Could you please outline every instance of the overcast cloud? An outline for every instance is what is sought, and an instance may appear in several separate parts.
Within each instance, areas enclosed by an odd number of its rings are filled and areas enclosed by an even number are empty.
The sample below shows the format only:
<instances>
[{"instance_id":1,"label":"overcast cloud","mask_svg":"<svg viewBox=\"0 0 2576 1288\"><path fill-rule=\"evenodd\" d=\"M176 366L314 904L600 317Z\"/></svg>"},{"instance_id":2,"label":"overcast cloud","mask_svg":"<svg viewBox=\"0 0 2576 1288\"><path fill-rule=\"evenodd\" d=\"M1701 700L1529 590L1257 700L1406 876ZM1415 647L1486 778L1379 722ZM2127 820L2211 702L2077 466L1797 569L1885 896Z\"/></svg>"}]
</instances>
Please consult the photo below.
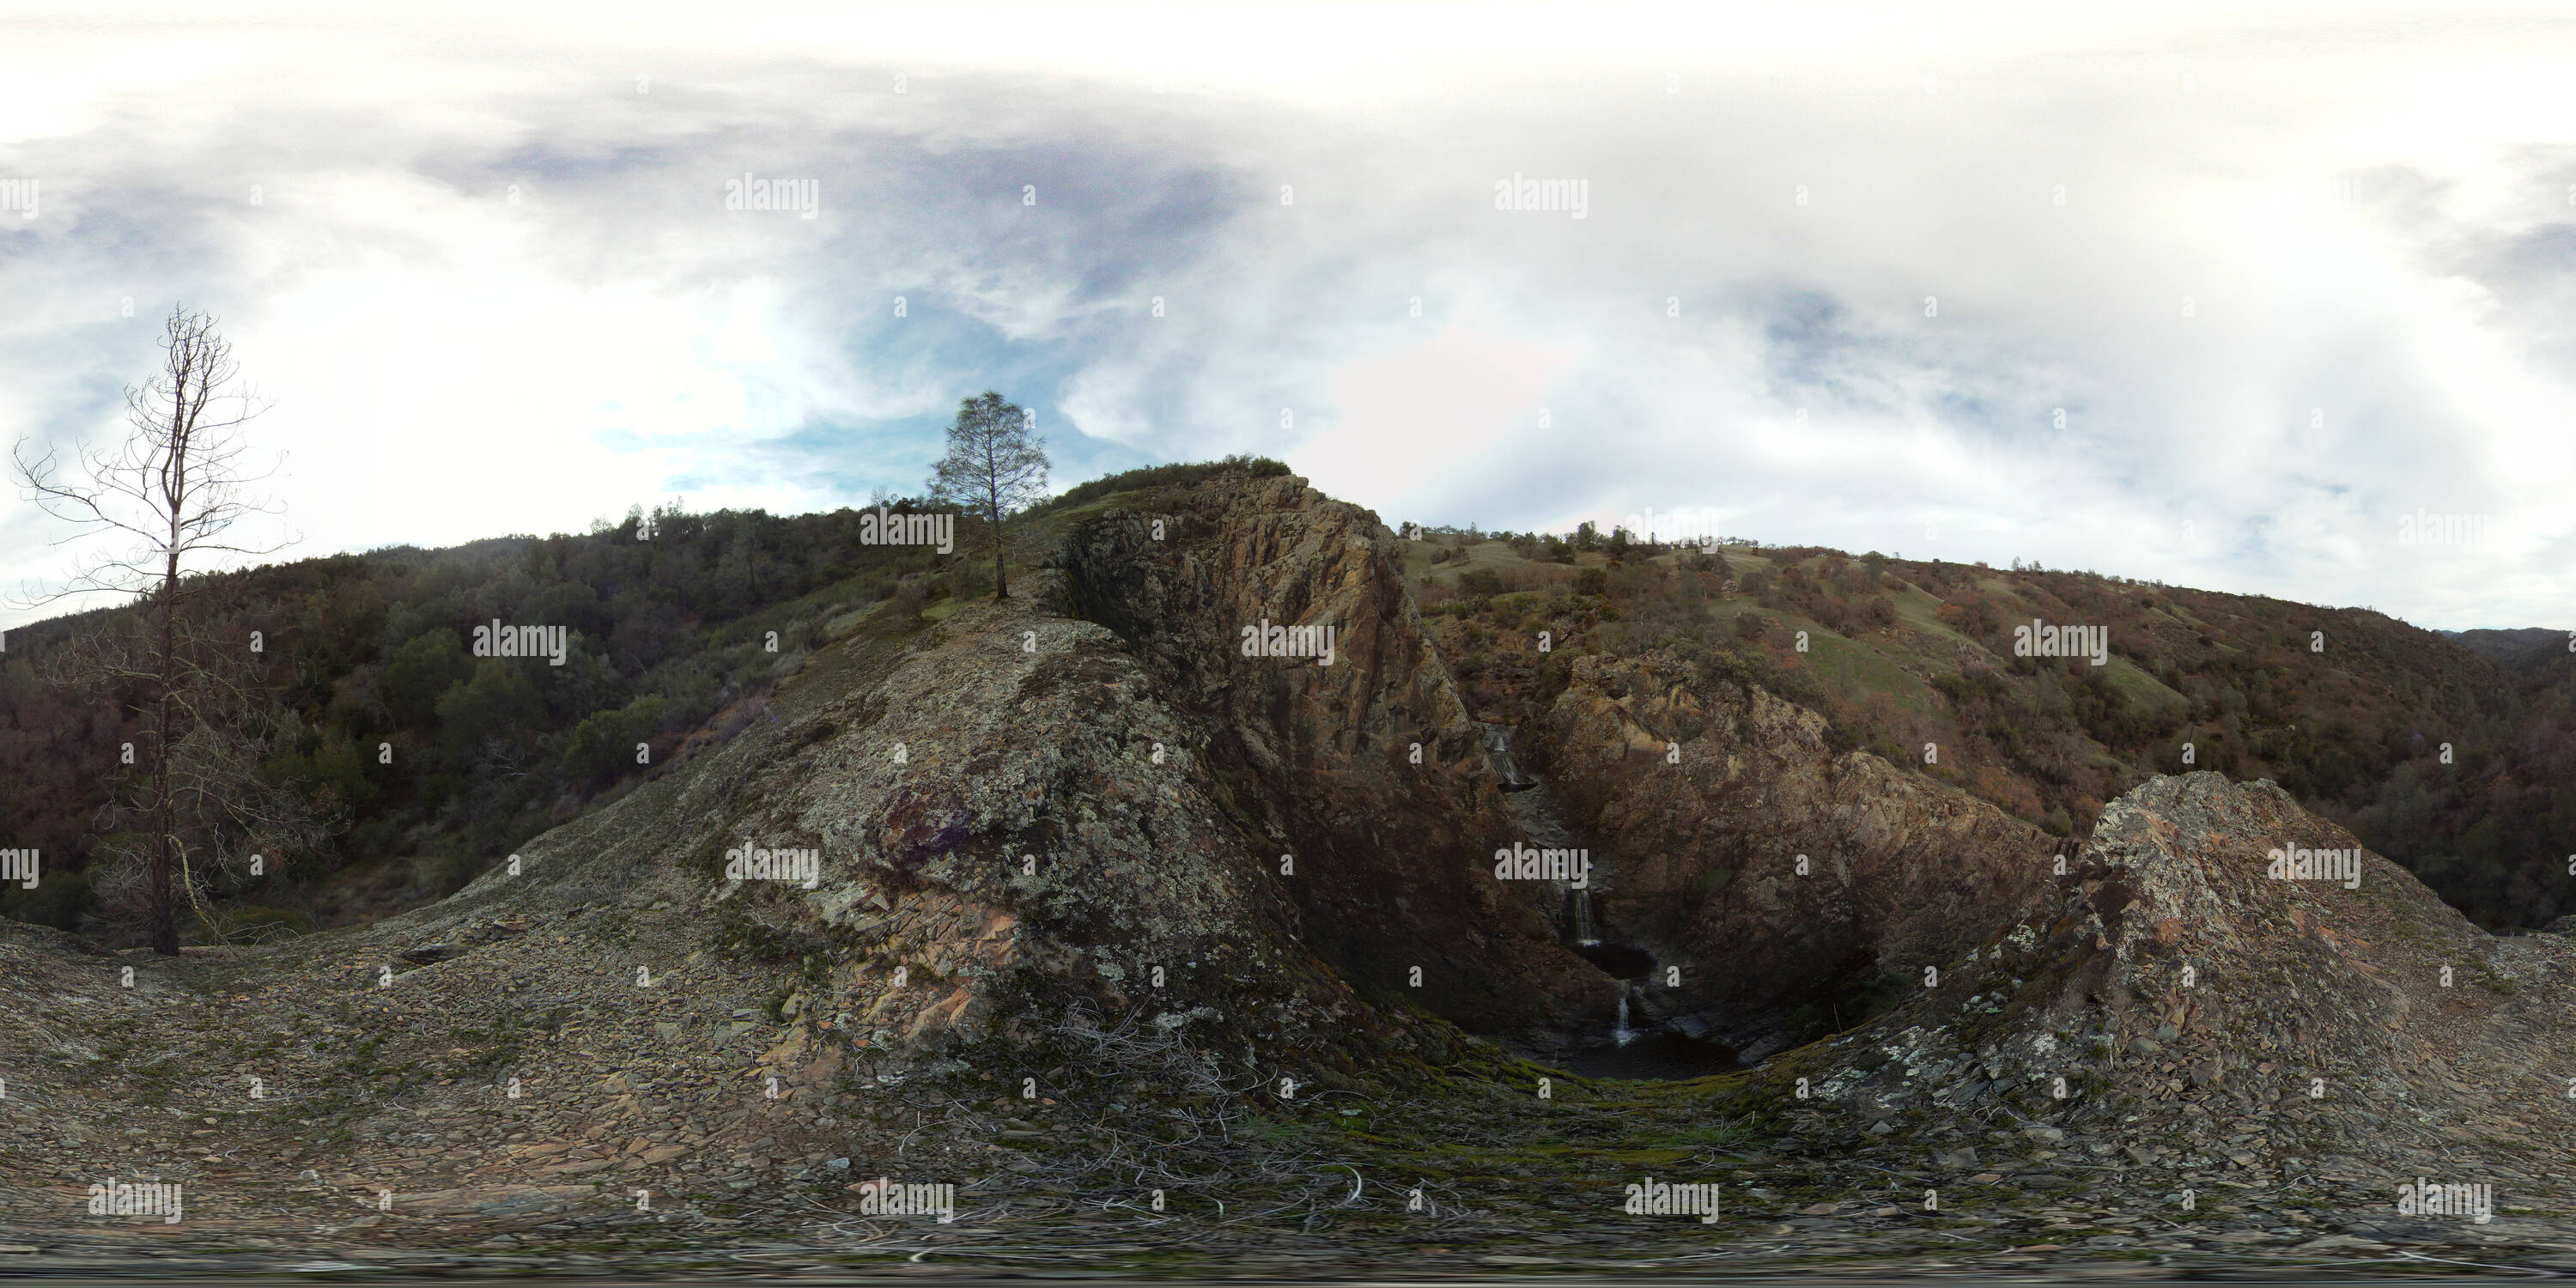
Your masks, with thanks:
<instances>
[{"instance_id":1,"label":"overcast cloud","mask_svg":"<svg viewBox=\"0 0 2576 1288\"><path fill-rule=\"evenodd\" d=\"M119 389L149 373L159 321L177 301L216 312L272 411L254 424L303 554L570 529L664 499L797 513L920 488L956 400L991 387L1038 411L1061 485L1137 464L1258 451L1388 519L1529 529L1644 516L1763 540L2074 568L2386 611L2432 627L2576 625L2576 19L2492 9L2220 8L2117 22L2033 11L1408 8L754 10L685 18L622 6L539 22L501 8L372 22L321 9L221 25L169 13L0 20L0 179L36 181L37 209L0 213L0 437L65 445L118 433ZM60 527L11 494L0 514L0 586L61 575ZM2470 548L2401 545L2400 518L2418 511L2485 517L2490 539ZM725 209L728 178L811 182L815 214ZM1580 180L1581 211L1497 211L1496 181Z\"/></svg>"}]
</instances>

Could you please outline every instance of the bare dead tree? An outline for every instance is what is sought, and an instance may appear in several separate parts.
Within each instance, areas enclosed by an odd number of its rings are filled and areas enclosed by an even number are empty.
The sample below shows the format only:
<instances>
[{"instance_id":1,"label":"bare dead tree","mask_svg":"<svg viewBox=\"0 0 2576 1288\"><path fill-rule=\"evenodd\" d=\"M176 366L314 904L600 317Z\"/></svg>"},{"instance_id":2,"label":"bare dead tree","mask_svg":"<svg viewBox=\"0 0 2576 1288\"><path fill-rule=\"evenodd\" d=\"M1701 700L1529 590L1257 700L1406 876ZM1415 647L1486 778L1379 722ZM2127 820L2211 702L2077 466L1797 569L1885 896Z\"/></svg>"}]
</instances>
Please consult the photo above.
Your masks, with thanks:
<instances>
[{"instance_id":1,"label":"bare dead tree","mask_svg":"<svg viewBox=\"0 0 2576 1288\"><path fill-rule=\"evenodd\" d=\"M141 889L154 952L173 956L179 949L173 872L186 862L186 832L225 791L236 793L232 802L212 807L217 815L238 805L258 817L269 809L248 802L221 720L243 705L243 687L211 661L224 646L195 637L185 601L191 589L186 576L208 557L266 555L287 543L256 548L235 544L228 532L243 518L275 512L242 496L242 485L267 477L243 475L244 424L266 409L240 382L238 365L212 316L179 307L166 322L161 368L143 384L126 388L128 434L120 445L79 448L77 477L67 478L52 447L33 457L23 440L12 449L17 478L40 508L78 529L54 544L104 537L111 549L84 557L64 586L21 602L30 606L94 594L130 596L145 609L149 628L142 638L97 637L84 653L88 680L135 689L150 758L146 784L131 787L122 805L145 829L142 845L148 865Z\"/></svg>"}]
</instances>

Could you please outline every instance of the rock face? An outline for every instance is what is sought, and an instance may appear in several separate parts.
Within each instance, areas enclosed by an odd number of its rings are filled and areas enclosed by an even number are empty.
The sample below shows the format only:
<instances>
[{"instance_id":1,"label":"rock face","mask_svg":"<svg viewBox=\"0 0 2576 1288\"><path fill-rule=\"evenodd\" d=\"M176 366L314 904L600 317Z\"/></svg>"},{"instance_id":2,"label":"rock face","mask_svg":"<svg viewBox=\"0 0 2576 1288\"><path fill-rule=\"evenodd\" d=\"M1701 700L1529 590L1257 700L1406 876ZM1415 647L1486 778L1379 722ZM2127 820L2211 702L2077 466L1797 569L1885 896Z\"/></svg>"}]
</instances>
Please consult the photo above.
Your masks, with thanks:
<instances>
[{"instance_id":1,"label":"rock face","mask_svg":"<svg viewBox=\"0 0 2576 1288\"><path fill-rule=\"evenodd\" d=\"M727 955L798 963L782 1009L802 1022L772 1054L801 1081L821 1085L860 1061L879 1074L934 1067L978 1043L1042 1047L1069 1014L1142 1014L1173 1039L1233 1051L1236 1063L1302 1079L1356 1084L1447 1049L1449 1039L1363 997L1403 998L1482 1030L1517 1034L1612 1011L1616 987L1556 941L1525 890L1494 880L1488 856L1512 826L1450 679L1423 638L1387 531L1364 511L1320 497L1299 480L1233 477L1169 495L1169 514L1116 513L1077 527L1037 597L968 606L909 639L850 640L820 655L743 735L646 790L529 845L524 876L490 873L409 932L433 944L457 921L550 900L601 900L652 872L690 893L696 941ZM1244 655L1241 628L1264 623L1330 625L1332 659ZM730 879L728 862L762 853L816 856L814 879Z\"/></svg>"},{"instance_id":2,"label":"rock face","mask_svg":"<svg viewBox=\"0 0 2576 1288\"><path fill-rule=\"evenodd\" d=\"M1402 996L1475 1029L1552 1032L1606 1020L1616 1009L1616 987L1603 973L1561 945L1541 914L1560 898L1551 884L1495 879L1493 852L1524 839L1454 683L1429 642L1405 584L1393 534L1368 511L1324 497L1294 478L1234 479L1166 495L1167 512L1106 515L1073 533L1060 560L1062 605L1113 630L1205 734L1204 758L1222 795L1278 857L1293 854L1303 936L1365 992ZM1245 632L1273 625L1330 627L1333 657L1249 656Z\"/></svg>"},{"instance_id":3,"label":"rock face","mask_svg":"<svg viewBox=\"0 0 2576 1288\"><path fill-rule=\"evenodd\" d=\"M1642 994L1648 1005L1755 1058L1851 1022L1886 1002L1923 968L1986 940L2025 917L2046 892L2058 841L1986 804L1910 775L1865 752L1834 753L1824 742L1824 719L1753 686L1703 677L1679 658L1661 653L1637 659L1581 657L1530 743L1544 755L1551 790L1607 863L1606 889L1594 895L1603 934L1683 969L1678 987L1659 969Z\"/></svg>"},{"instance_id":4,"label":"rock face","mask_svg":"<svg viewBox=\"0 0 2576 1288\"><path fill-rule=\"evenodd\" d=\"M1007 604L962 608L876 686L826 703L780 730L780 745L753 754L762 781L739 815L727 810L730 785L711 779L684 798L727 844L793 847L806 838L836 863L818 889L721 887L717 897L799 905L831 937L863 946L866 955L830 967L812 1002L873 1044L916 1051L951 1031L965 1042L991 1036L996 1007L1095 996L1105 1004L1152 1004L1175 1016L1222 998L1234 1012L1245 1002L1227 980L1266 979L1290 1009L1314 1007L1311 1022L1342 1020L1349 994L1288 944L1289 903L1205 791L1205 774L1152 748L1184 744L1188 729L1104 629Z\"/></svg>"},{"instance_id":5,"label":"rock face","mask_svg":"<svg viewBox=\"0 0 2576 1288\"><path fill-rule=\"evenodd\" d=\"M2507 1192L2565 1172L2576 1118L2564 1056L2576 1028L2576 944L2556 935L2489 937L2435 897L2411 875L2302 809L2270 781L2239 784L2205 771L2149 781L2107 807L2091 840L2040 915L1958 955L1898 1010L1812 1054L1819 1112L1843 1123L1928 1124L2001 1105L2063 1133L2107 1133L2098 1153L2141 1140L2137 1161L2183 1173L2196 1164L2258 1186L2309 1175L2312 1185L2358 1187L2383 1204L2402 1181L2485 1182ZM2349 856L2347 879L2300 879L2294 851Z\"/></svg>"},{"instance_id":6,"label":"rock face","mask_svg":"<svg viewBox=\"0 0 2576 1288\"><path fill-rule=\"evenodd\" d=\"M1110 629L1019 601L970 605L925 630L867 627L818 654L743 732L605 807L536 839L447 901L363 927L169 961L80 956L75 940L30 928L0 938L0 1004L42 1021L0 1032L7 1152L47 1190L0 1190L0 1223L40 1223L127 1153L102 1154L97 1134L170 1091L158 1081L184 1069L167 1123L150 1114L152 1164L201 1193L276 1196L287 1158L321 1169L302 1205L354 1220L381 1188L435 1213L445 1204L536 1219L576 1205L546 1186L561 1177L696 1194L818 1182L851 1154L944 1177L985 1176L1008 1157L970 1132L917 1141L868 1129L917 1078L1039 1116L1076 1080L1118 1077L1121 1096L1217 1105L1282 1087L1389 1088L1426 1069L1475 1058L1453 1029L1365 1001L1297 937L1299 879L1361 849L1327 845L1292 878L1276 872L1274 837L1250 828L1206 753L1213 734Z\"/></svg>"},{"instance_id":7,"label":"rock face","mask_svg":"<svg viewBox=\"0 0 2576 1288\"><path fill-rule=\"evenodd\" d=\"M1270 868L1271 841L1245 833L1196 749L1207 739L1108 629L1014 601L970 605L900 646L851 643L824 655L737 740L652 788L527 847L527 877L490 874L442 907L441 921L557 897L603 898L644 872L664 873L697 911L681 936L727 956L789 963L784 1012L802 1022L772 1055L802 1082L825 1084L858 1061L880 1074L936 1067L963 1048L998 1039L1009 1049L1041 1045L1072 1010L1103 1017L1138 1011L1162 1034L1225 1047L1264 1071L1294 1050L1300 1079L1352 1082L1404 1043L1401 1025L1377 1016L1295 937L1291 887ZM729 880L728 864L764 853L817 856L811 889L795 868Z\"/></svg>"}]
</instances>

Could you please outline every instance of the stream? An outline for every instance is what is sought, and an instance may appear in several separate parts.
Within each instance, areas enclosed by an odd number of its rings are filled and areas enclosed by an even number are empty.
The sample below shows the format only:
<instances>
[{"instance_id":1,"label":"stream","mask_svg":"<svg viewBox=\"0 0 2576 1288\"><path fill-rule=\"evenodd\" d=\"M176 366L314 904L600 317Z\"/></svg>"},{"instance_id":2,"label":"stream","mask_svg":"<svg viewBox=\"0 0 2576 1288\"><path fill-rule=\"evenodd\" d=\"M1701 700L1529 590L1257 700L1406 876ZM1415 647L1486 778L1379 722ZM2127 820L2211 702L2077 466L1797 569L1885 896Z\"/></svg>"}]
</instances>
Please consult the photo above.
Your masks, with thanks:
<instances>
[{"instance_id":1,"label":"stream","mask_svg":"<svg viewBox=\"0 0 2576 1288\"><path fill-rule=\"evenodd\" d=\"M1645 1011L1644 994L1658 965L1651 952L1611 940L1597 920L1592 895L1615 882L1611 864L1567 823L1542 778L1521 769L1513 753L1513 727L1500 724L1481 724L1487 752L1521 830L1520 841L1544 849L1581 849L1592 855L1591 877L1585 889L1563 888L1565 903L1557 922L1559 935L1568 946L1623 985L1616 1020L1610 1028L1582 1035L1574 1046L1544 1053L1538 1058L1586 1077L1673 1080L1700 1077L1742 1067L1732 1051L1715 1043L1694 1039L1659 1022L1637 1027Z\"/></svg>"}]
</instances>

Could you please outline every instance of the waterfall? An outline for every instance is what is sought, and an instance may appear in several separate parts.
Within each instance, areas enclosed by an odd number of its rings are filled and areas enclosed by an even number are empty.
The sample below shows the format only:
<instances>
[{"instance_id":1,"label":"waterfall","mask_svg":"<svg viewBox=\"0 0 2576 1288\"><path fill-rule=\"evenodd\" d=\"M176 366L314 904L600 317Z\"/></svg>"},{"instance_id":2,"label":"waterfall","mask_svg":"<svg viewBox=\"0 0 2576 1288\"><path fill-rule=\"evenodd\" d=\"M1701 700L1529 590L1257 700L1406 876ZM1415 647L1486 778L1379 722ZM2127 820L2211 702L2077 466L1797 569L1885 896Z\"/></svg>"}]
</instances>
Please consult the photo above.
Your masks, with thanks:
<instances>
[{"instance_id":1,"label":"waterfall","mask_svg":"<svg viewBox=\"0 0 2576 1288\"><path fill-rule=\"evenodd\" d=\"M1526 791L1536 786L1536 782L1524 774L1518 766L1511 747L1511 726L1480 722L1483 745L1491 768L1496 772L1503 790L1507 792Z\"/></svg>"},{"instance_id":2,"label":"waterfall","mask_svg":"<svg viewBox=\"0 0 2576 1288\"><path fill-rule=\"evenodd\" d=\"M1570 879L1556 883L1562 898L1553 923L1568 945L1619 984L1615 1026L1607 1036L1611 1047L1628 1048L1644 1039L1658 1039L1661 1020L1650 1020L1647 1028L1639 1029L1634 1004L1644 994L1632 994L1633 981L1649 978L1654 968L1653 955L1637 947L1604 942L1609 929L1602 925L1594 898L1595 891L1612 889L1610 863L1589 854L1587 841L1567 824L1543 780L1520 770L1513 753L1513 729L1506 724L1481 724L1482 742L1489 764L1501 782L1509 808L1520 825L1522 841L1537 848L1584 853L1589 857L1588 879L1579 888ZM1587 1047L1600 1050L1603 1035L1595 1028L1582 1040Z\"/></svg>"}]
</instances>

